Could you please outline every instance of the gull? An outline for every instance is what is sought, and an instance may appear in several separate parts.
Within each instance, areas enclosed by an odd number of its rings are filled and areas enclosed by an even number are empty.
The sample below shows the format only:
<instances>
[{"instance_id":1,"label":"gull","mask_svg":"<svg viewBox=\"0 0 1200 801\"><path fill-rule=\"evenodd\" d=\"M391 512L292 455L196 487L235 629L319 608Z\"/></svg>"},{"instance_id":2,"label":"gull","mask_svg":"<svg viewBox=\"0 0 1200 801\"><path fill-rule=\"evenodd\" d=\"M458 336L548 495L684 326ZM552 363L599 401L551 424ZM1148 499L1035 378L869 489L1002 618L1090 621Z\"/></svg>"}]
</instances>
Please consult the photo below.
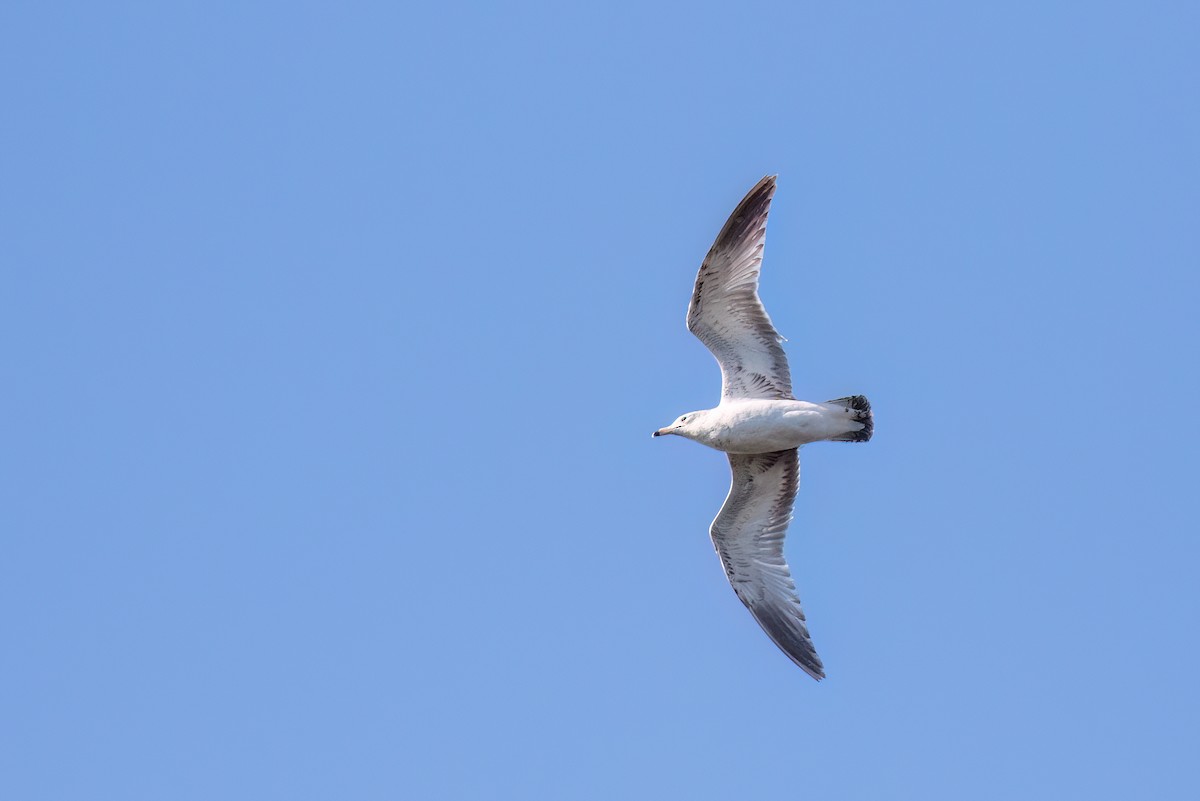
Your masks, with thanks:
<instances>
[{"instance_id":1,"label":"gull","mask_svg":"<svg viewBox=\"0 0 1200 801\"><path fill-rule=\"evenodd\" d=\"M871 406L864 396L856 395L820 403L796 400L792 395L791 375L782 342L757 294L769 207L776 188L776 176L766 176L751 189L726 222L701 265L687 313L687 327L714 355L722 372L722 396L717 408L686 413L652 436L679 435L728 454L732 475L730 492L710 528L711 539L735 593L769 637L797 665L816 680L824 678L824 668L812 642L783 550L799 482L799 446L816 441L867 442L874 432Z\"/></svg>"}]
</instances>

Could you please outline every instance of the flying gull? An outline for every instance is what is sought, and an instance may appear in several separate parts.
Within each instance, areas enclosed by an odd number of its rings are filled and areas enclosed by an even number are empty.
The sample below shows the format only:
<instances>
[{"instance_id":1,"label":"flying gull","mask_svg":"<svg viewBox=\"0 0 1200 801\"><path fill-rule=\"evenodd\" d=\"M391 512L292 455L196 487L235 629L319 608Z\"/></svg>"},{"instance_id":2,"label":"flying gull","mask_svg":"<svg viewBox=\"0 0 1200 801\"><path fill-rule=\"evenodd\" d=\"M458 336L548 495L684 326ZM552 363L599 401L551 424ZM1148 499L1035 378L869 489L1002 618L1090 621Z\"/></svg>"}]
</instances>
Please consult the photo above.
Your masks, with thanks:
<instances>
[{"instance_id":1,"label":"flying gull","mask_svg":"<svg viewBox=\"0 0 1200 801\"><path fill-rule=\"evenodd\" d=\"M717 408L686 413L652 436L679 435L727 453L732 471L731 490L710 528L711 538L734 591L774 643L805 672L819 681L825 674L810 637L782 548L799 483L798 446L815 441L867 442L873 434L873 420L869 402L861 394L816 404L793 398L789 366L778 334L757 295L769 207L776 188L776 176L767 176L751 189L728 219L700 267L688 311L687 326L716 357L722 372L722 396Z\"/></svg>"}]
</instances>

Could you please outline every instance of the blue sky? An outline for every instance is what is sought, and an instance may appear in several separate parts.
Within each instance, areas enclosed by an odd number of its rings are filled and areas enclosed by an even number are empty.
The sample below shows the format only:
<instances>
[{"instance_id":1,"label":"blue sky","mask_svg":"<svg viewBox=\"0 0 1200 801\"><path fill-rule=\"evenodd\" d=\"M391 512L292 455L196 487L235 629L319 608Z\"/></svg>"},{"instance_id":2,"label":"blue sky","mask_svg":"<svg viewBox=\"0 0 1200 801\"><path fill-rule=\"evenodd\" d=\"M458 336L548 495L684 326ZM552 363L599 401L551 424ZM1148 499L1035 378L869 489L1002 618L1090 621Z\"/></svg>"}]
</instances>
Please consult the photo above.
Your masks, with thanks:
<instances>
[{"instance_id":1,"label":"blue sky","mask_svg":"<svg viewBox=\"0 0 1200 801\"><path fill-rule=\"evenodd\" d=\"M1188 3L745 3L739 4L9 3L1 9L0 360L6 372L0 472L0 797L18 799L612 799L616 798L1063 799L1195 798L1198 788L1196 438L1200 176L1200 14ZM722 455L650 431L718 398L716 364L682 324L696 268L727 214L761 175L779 173L761 293L788 346L798 395L817 400L864 392L876 407L876 437L868 446L810 445L788 552L828 679L816 684L777 652L729 590L706 533L729 485Z\"/></svg>"}]
</instances>

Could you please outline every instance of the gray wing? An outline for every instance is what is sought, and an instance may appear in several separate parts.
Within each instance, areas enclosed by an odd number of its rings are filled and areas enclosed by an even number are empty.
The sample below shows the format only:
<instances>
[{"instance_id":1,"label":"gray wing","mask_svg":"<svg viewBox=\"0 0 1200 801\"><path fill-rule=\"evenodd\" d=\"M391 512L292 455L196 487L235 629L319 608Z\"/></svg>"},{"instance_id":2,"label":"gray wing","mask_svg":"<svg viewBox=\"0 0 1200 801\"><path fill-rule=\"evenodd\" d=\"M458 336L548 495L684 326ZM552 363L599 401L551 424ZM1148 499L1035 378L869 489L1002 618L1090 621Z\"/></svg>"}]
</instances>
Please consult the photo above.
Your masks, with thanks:
<instances>
[{"instance_id":1,"label":"gray wing","mask_svg":"<svg viewBox=\"0 0 1200 801\"><path fill-rule=\"evenodd\" d=\"M722 398L791 399L792 395L790 370L778 334L758 297L758 284L763 252L768 211L775 189L775 176L769 176L762 179L739 204L722 229L699 270L687 317L687 328L700 339L716 357L722 372Z\"/></svg>"},{"instance_id":2,"label":"gray wing","mask_svg":"<svg viewBox=\"0 0 1200 801\"><path fill-rule=\"evenodd\" d=\"M799 482L799 462L797 449L765 454L729 454L732 476L730 493L711 527L712 540L734 591L775 644L797 665L815 679L824 678L823 666L812 643L783 551L784 540Z\"/></svg>"}]
</instances>

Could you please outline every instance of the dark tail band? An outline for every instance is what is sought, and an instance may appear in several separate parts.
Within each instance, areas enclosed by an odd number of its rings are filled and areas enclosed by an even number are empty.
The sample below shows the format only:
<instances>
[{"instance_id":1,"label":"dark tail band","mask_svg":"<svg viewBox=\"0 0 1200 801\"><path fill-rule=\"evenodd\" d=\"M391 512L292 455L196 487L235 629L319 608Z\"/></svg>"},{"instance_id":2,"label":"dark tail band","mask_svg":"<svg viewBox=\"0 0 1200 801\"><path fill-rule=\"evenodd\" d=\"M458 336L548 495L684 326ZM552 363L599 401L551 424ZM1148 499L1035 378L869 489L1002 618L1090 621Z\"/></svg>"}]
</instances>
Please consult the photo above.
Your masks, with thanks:
<instances>
[{"instance_id":1,"label":"dark tail band","mask_svg":"<svg viewBox=\"0 0 1200 801\"><path fill-rule=\"evenodd\" d=\"M837 437L832 441L865 442L870 440L873 434L873 417L870 404L867 398L861 395L856 395L827 401L827 405L840 405L845 407L854 421L864 424L862 429Z\"/></svg>"}]
</instances>

